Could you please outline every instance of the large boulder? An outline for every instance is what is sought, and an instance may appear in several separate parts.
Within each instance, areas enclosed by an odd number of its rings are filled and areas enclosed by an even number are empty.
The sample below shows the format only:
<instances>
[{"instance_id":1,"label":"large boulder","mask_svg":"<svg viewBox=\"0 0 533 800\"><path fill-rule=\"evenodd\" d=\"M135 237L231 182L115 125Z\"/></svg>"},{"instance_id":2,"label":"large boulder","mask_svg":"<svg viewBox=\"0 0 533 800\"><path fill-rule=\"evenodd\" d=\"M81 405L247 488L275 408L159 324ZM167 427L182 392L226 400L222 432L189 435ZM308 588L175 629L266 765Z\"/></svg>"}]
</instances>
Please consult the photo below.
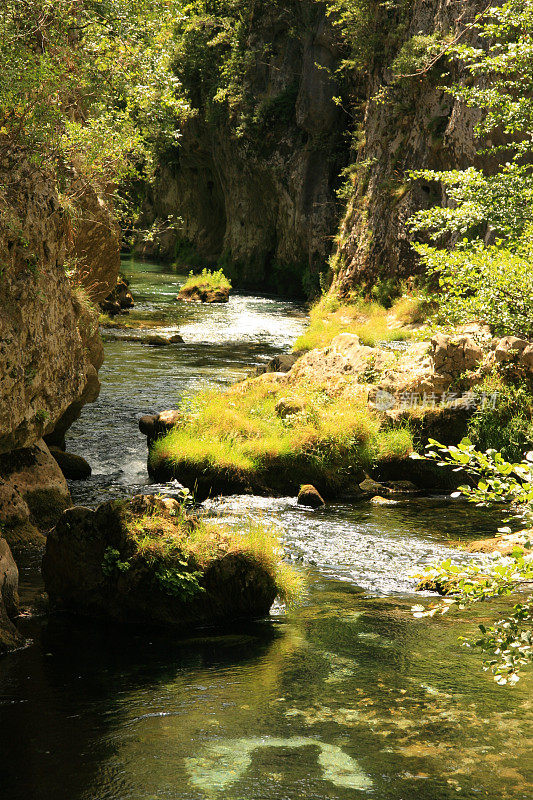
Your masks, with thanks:
<instances>
[{"instance_id":1,"label":"large boulder","mask_svg":"<svg viewBox=\"0 0 533 800\"><path fill-rule=\"evenodd\" d=\"M25 448L0 456L0 497L3 501L1 505L0 516L6 523L5 535L12 546L22 546L25 541L29 544L42 544L42 537L36 531L35 526L44 529L51 527L71 502L67 483L57 463L42 440L31 447Z\"/></svg>"},{"instance_id":2,"label":"large boulder","mask_svg":"<svg viewBox=\"0 0 533 800\"><path fill-rule=\"evenodd\" d=\"M21 645L24 641L10 620L17 612L18 608L18 571L7 543L4 539L0 539L0 655Z\"/></svg>"},{"instance_id":3,"label":"large boulder","mask_svg":"<svg viewBox=\"0 0 533 800\"><path fill-rule=\"evenodd\" d=\"M189 547L189 536L199 523L184 514L176 500L149 496L121 502L111 501L94 510L79 508L68 509L48 537L42 567L45 584L52 606L125 623L164 625L183 630L193 627L219 624L233 620L260 617L268 613L277 593L275 578L265 562L244 549L235 548L235 537L214 524L207 533L204 527L204 548L199 550Z\"/></svg>"}]
</instances>

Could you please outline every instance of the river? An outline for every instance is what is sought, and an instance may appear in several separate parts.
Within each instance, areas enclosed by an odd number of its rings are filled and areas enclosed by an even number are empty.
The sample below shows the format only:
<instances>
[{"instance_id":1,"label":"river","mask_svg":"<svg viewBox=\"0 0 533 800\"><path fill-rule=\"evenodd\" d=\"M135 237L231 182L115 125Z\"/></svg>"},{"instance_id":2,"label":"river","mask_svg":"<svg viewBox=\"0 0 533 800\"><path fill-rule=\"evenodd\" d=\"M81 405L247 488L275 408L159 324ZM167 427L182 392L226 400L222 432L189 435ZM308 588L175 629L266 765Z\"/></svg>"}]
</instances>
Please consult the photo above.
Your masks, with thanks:
<instances>
[{"instance_id":1,"label":"river","mask_svg":"<svg viewBox=\"0 0 533 800\"><path fill-rule=\"evenodd\" d=\"M425 564L444 557L461 558L456 542L494 531L495 519L475 509L441 498L422 498L390 506L334 504L315 512L297 507L294 498L269 499L246 496L210 501L205 511L236 525L247 514L278 527L285 543L286 558L308 574L308 590L300 606L288 610L276 604L269 619L228 631L204 632L184 640L142 629L126 631L61 615L27 617L21 624L32 644L0 662L0 799L13 800L347 800L365 796L381 800L446 800L457 797L490 800L529 800L533 795L533 680L528 675L514 688L499 688L482 668L479 653L461 647L458 637L474 632L481 612L456 612L438 620L413 619L410 606L419 601L411 575ZM106 352L101 395L69 433L68 448L85 456L94 467L91 481L71 484L74 501L86 504L141 491L172 491L172 487L148 486L145 441L136 428L140 415L176 406L182 394L192 394L205 386L231 383L280 352L287 351L307 321L299 306L267 297L233 296L228 306L184 305L174 299L184 278L147 263L124 262L137 304L130 319L145 319L182 334L186 344L159 348L121 338L121 331L104 331ZM35 591L35 564L21 571L21 591L24 597Z\"/></svg>"}]
</instances>

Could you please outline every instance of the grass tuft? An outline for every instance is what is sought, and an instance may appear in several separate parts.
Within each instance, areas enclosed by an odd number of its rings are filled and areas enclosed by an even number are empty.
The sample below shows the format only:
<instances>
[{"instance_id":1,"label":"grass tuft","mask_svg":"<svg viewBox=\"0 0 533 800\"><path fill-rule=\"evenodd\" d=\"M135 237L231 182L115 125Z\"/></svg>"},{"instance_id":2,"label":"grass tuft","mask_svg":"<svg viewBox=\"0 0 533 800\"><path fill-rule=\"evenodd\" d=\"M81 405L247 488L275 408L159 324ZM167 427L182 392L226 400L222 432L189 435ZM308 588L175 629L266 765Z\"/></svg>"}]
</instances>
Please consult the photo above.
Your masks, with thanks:
<instances>
[{"instance_id":1,"label":"grass tuft","mask_svg":"<svg viewBox=\"0 0 533 800\"><path fill-rule=\"evenodd\" d=\"M226 277L221 269L214 271L204 268L201 273L196 274L191 271L187 280L181 288L182 292L196 288L206 290L210 290L220 289L229 291L232 287L230 282Z\"/></svg>"},{"instance_id":2,"label":"grass tuft","mask_svg":"<svg viewBox=\"0 0 533 800\"><path fill-rule=\"evenodd\" d=\"M310 310L310 325L294 344L294 351L328 347L335 337L343 333L352 333L358 335L364 345L373 347L385 342L410 339L413 333L407 326L420 323L424 317L424 301L411 295L402 296L388 309L376 302L370 302L357 298L342 300L332 295L326 295Z\"/></svg>"}]
</instances>

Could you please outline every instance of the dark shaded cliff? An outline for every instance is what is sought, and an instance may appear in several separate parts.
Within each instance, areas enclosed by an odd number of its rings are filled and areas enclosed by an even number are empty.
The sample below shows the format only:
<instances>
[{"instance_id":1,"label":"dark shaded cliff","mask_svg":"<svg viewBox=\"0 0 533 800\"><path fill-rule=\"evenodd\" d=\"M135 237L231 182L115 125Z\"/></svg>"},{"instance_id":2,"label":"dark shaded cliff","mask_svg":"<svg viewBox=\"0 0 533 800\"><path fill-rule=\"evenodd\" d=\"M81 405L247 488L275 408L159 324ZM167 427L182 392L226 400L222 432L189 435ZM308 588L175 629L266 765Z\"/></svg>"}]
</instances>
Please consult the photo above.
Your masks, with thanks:
<instances>
[{"instance_id":1,"label":"dark shaded cliff","mask_svg":"<svg viewBox=\"0 0 533 800\"><path fill-rule=\"evenodd\" d=\"M195 251L198 262L221 263L240 287L274 289L287 293L316 289L331 247L341 208L335 194L340 172L348 159L347 116L333 99L342 91L333 73L342 55L339 39L326 16L325 4L308 0L256 5L239 34L240 98L215 100L200 72L178 63L176 70L195 113L184 126L179 147L164 156L156 183L144 204L143 224L177 214L183 222L178 231L164 234L153 247L143 248L145 253L190 263L191 251ZM215 59L217 68L229 54L224 49Z\"/></svg>"},{"instance_id":2,"label":"dark shaded cliff","mask_svg":"<svg viewBox=\"0 0 533 800\"><path fill-rule=\"evenodd\" d=\"M394 3L365 2L351 4L363 9L350 30L328 13L327 4L308 0L287 3L255 4L232 47L241 49L240 63L214 44L209 63L197 66L207 50L208 34L195 56L190 40L175 68L194 113L184 124L180 145L163 156L155 185L149 190L143 206L142 225L178 216L181 223L138 250L189 266L219 263L240 287L312 294L332 278L341 291L370 285L380 278L404 278L418 271L405 223L414 211L441 201L440 187L408 182L407 171L420 168L446 168L471 164L475 154L473 131L476 113L463 108L441 88L458 78L457 66L445 56L427 71L423 68L487 5L482 0L460 3L450 0L398 0ZM392 66L399 55L411 77L394 80ZM209 22L216 30L217 16ZM220 67L228 59L226 73Z\"/></svg>"}]
</instances>

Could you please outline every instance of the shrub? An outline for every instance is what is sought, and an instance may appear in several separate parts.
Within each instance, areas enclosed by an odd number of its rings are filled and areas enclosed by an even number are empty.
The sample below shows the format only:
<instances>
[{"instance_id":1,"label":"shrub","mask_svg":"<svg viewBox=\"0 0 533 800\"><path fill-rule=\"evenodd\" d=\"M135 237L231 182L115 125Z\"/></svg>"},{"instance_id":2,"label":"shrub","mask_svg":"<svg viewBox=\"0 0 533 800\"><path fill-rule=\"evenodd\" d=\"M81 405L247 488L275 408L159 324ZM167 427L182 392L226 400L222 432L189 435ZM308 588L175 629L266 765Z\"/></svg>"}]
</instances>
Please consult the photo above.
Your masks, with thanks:
<instances>
[{"instance_id":1,"label":"shrub","mask_svg":"<svg viewBox=\"0 0 533 800\"><path fill-rule=\"evenodd\" d=\"M486 247L479 243L464 248L447 251L419 244L415 247L426 264L430 275L437 278L438 290L434 297L438 307L435 319L438 324L449 327L470 322L488 323L495 335L515 335L529 338L533 337L533 275L527 255L497 246Z\"/></svg>"},{"instance_id":2,"label":"shrub","mask_svg":"<svg viewBox=\"0 0 533 800\"><path fill-rule=\"evenodd\" d=\"M208 289L231 289L231 283L226 277L221 269L215 271L205 268L198 275L191 271L187 280L181 288L187 290L195 288Z\"/></svg>"}]
</instances>

